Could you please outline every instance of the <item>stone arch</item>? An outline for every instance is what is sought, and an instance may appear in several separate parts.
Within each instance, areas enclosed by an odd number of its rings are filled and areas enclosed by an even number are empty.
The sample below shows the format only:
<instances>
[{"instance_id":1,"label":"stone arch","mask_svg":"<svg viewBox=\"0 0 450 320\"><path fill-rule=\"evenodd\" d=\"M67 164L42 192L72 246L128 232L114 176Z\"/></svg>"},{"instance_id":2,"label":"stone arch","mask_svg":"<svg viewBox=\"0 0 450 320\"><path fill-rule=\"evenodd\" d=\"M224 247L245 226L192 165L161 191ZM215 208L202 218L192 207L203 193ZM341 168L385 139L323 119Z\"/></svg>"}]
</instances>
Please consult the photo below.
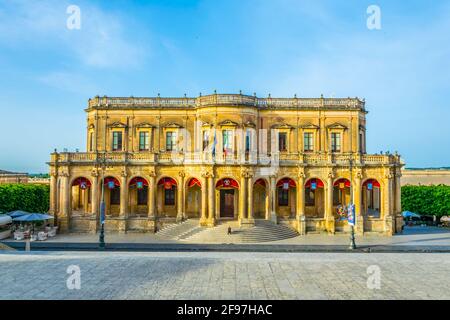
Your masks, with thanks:
<instances>
[{"instance_id":1,"label":"stone arch","mask_svg":"<svg viewBox=\"0 0 450 320\"><path fill-rule=\"evenodd\" d=\"M122 187L128 187L126 186L121 186L120 179L112 175L107 175L100 181L100 191L99 193L101 201L102 187L104 191L105 209L106 215L117 216L120 214L121 192L120 192Z\"/></svg>"},{"instance_id":2,"label":"stone arch","mask_svg":"<svg viewBox=\"0 0 450 320\"><path fill-rule=\"evenodd\" d=\"M361 208L363 215L367 217L380 218L382 193L382 188L380 182L376 179L372 178L368 178L363 181L361 186L362 190L361 191Z\"/></svg>"},{"instance_id":3,"label":"stone arch","mask_svg":"<svg viewBox=\"0 0 450 320\"><path fill-rule=\"evenodd\" d=\"M71 215L79 216L82 215L89 215L91 211L92 201L92 183L90 179L85 177L86 176L79 175L70 180L69 185L70 190L69 195L69 211Z\"/></svg>"},{"instance_id":4,"label":"stone arch","mask_svg":"<svg viewBox=\"0 0 450 320\"><path fill-rule=\"evenodd\" d=\"M185 213L186 217L191 218L199 218L201 215L202 191L202 187L201 179L191 176L186 179L184 188L185 192Z\"/></svg>"},{"instance_id":5,"label":"stone arch","mask_svg":"<svg viewBox=\"0 0 450 320\"><path fill-rule=\"evenodd\" d=\"M304 201L305 205L305 216L313 218L324 218L325 206L326 201L325 192L325 184L323 180L319 178L315 177L311 177L306 180L304 185L305 191L305 197Z\"/></svg>"},{"instance_id":6,"label":"stone arch","mask_svg":"<svg viewBox=\"0 0 450 320\"><path fill-rule=\"evenodd\" d=\"M159 217L174 218L177 216L178 202L178 197L177 195L180 184L178 180L168 175L161 175L157 180L157 213Z\"/></svg>"},{"instance_id":7,"label":"stone arch","mask_svg":"<svg viewBox=\"0 0 450 320\"><path fill-rule=\"evenodd\" d=\"M279 179L276 183L276 206L277 210L276 211L279 217L286 218L290 218L295 216L296 212L296 203L297 185L294 179L287 176Z\"/></svg>"},{"instance_id":8,"label":"stone arch","mask_svg":"<svg viewBox=\"0 0 450 320\"><path fill-rule=\"evenodd\" d=\"M253 210L253 214L254 218L258 219L269 219L270 215L269 205L270 189L269 191L270 182L265 178L261 177L259 178L255 178L253 182L253 204L252 202Z\"/></svg>"},{"instance_id":9,"label":"stone arch","mask_svg":"<svg viewBox=\"0 0 450 320\"><path fill-rule=\"evenodd\" d=\"M149 186L149 182L147 178L146 178L141 175L133 175L128 181L128 204L130 212L130 216L146 216L148 213Z\"/></svg>"}]
</instances>

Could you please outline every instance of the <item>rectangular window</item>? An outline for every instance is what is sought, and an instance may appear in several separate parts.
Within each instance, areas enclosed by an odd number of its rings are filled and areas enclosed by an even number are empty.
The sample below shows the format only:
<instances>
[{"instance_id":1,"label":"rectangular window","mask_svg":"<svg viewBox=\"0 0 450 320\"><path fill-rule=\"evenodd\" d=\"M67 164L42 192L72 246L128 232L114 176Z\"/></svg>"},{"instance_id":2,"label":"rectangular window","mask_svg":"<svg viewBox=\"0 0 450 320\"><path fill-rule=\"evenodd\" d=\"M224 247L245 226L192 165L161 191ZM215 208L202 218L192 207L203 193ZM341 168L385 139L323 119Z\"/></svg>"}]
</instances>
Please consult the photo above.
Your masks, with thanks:
<instances>
[{"instance_id":1,"label":"rectangular window","mask_svg":"<svg viewBox=\"0 0 450 320\"><path fill-rule=\"evenodd\" d=\"M94 139L93 139L94 137L93 132L90 132L89 135L89 151L92 152L93 150Z\"/></svg>"},{"instance_id":2,"label":"rectangular window","mask_svg":"<svg viewBox=\"0 0 450 320\"><path fill-rule=\"evenodd\" d=\"M313 133L311 132L305 132L304 135L304 152L312 152L314 148L313 141Z\"/></svg>"},{"instance_id":3,"label":"rectangular window","mask_svg":"<svg viewBox=\"0 0 450 320\"><path fill-rule=\"evenodd\" d=\"M245 148L245 152L248 153L250 152L251 140L251 133L250 131L246 131Z\"/></svg>"},{"instance_id":4,"label":"rectangular window","mask_svg":"<svg viewBox=\"0 0 450 320\"><path fill-rule=\"evenodd\" d=\"M150 149L149 132L147 131L142 131L140 132L139 133L139 151L147 151Z\"/></svg>"},{"instance_id":5,"label":"rectangular window","mask_svg":"<svg viewBox=\"0 0 450 320\"><path fill-rule=\"evenodd\" d=\"M171 205L169 206L175 205L175 188L173 187L170 189L164 189L164 204L167 205Z\"/></svg>"},{"instance_id":6,"label":"rectangular window","mask_svg":"<svg viewBox=\"0 0 450 320\"><path fill-rule=\"evenodd\" d=\"M278 134L279 150L280 151L287 151L287 133L283 132L281 132Z\"/></svg>"},{"instance_id":7,"label":"rectangular window","mask_svg":"<svg viewBox=\"0 0 450 320\"><path fill-rule=\"evenodd\" d=\"M331 151L334 152L340 152L341 150L341 134L339 133L331 133Z\"/></svg>"},{"instance_id":8,"label":"rectangular window","mask_svg":"<svg viewBox=\"0 0 450 320\"><path fill-rule=\"evenodd\" d=\"M364 152L363 143L363 135L360 131L359 136L359 152L363 153Z\"/></svg>"},{"instance_id":9,"label":"rectangular window","mask_svg":"<svg viewBox=\"0 0 450 320\"><path fill-rule=\"evenodd\" d=\"M231 130L224 130L222 134L223 136L223 149L225 153L230 153L232 152L233 140L233 131Z\"/></svg>"},{"instance_id":10,"label":"rectangular window","mask_svg":"<svg viewBox=\"0 0 450 320\"><path fill-rule=\"evenodd\" d=\"M122 151L122 132L118 131L114 131L113 134L113 145L112 147L113 151Z\"/></svg>"},{"instance_id":11,"label":"rectangular window","mask_svg":"<svg viewBox=\"0 0 450 320\"><path fill-rule=\"evenodd\" d=\"M203 151L207 151L209 146L209 131L203 131L203 135L202 146Z\"/></svg>"},{"instance_id":12,"label":"rectangular window","mask_svg":"<svg viewBox=\"0 0 450 320\"><path fill-rule=\"evenodd\" d=\"M142 187L144 188L138 189L137 190L137 204L140 205L147 205L148 193L148 187L146 186Z\"/></svg>"},{"instance_id":13,"label":"rectangular window","mask_svg":"<svg viewBox=\"0 0 450 320\"><path fill-rule=\"evenodd\" d=\"M167 132L166 133L166 151L175 151L176 149L177 132L169 131Z\"/></svg>"},{"instance_id":14,"label":"rectangular window","mask_svg":"<svg viewBox=\"0 0 450 320\"><path fill-rule=\"evenodd\" d=\"M289 204L289 189L279 188L278 191L278 205L281 206L288 206Z\"/></svg>"}]
</instances>

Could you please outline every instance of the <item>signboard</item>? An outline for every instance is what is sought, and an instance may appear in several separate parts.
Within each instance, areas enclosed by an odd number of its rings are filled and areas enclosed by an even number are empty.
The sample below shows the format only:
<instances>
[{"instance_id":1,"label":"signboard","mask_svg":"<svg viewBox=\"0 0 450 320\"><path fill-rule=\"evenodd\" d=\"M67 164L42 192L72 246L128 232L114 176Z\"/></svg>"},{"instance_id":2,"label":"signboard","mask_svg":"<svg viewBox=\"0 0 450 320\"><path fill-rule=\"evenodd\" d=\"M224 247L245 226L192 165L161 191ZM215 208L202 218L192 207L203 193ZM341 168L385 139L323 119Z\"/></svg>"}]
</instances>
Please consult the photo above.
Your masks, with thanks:
<instances>
[{"instance_id":1,"label":"signboard","mask_svg":"<svg viewBox=\"0 0 450 320\"><path fill-rule=\"evenodd\" d=\"M87 187L87 183L84 181L83 180L80 184L80 188L82 189L86 189Z\"/></svg>"},{"instance_id":2,"label":"signboard","mask_svg":"<svg viewBox=\"0 0 450 320\"><path fill-rule=\"evenodd\" d=\"M350 204L348 205L347 216L348 223L350 226L354 226L355 224L355 206L354 204Z\"/></svg>"},{"instance_id":3,"label":"signboard","mask_svg":"<svg viewBox=\"0 0 450 320\"><path fill-rule=\"evenodd\" d=\"M288 190L289 188L289 182L284 182L283 184L283 188L284 190Z\"/></svg>"},{"instance_id":4,"label":"signboard","mask_svg":"<svg viewBox=\"0 0 450 320\"><path fill-rule=\"evenodd\" d=\"M137 187L137 189L143 189L144 186L142 181L137 181L136 185Z\"/></svg>"},{"instance_id":5,"label":"signboard","mask_svg":"<svg viewBox=\"0 0 450 320\"><path fill-rule=\"evenodd\" d=\"M108 181L108 188L110 189L114 189L115 186L114 181Z\"/></svg>"},{"instance_id":6,"label":"signboard","mask_svg":"<svg viewBox=\"0 0 450 320\"><path fill-rule=\"evenodd\" d=\"M230 186L230 180L228 179L224 179L223 183L225 187L226 185L227 187Z\"/></svg>"},{"instance_id":7,"label":"signboard","mask_svg":"<svg viewBox=\"0 0 450 320\"><path fill-rule=\"evenodd\" d=\"M372 183L368 183L367 185L367 189L370 190L374 189L373 188L373 184Z\"/></svg>"},{"instance_id":8,"label":"signboard","mask_svg":"<svg viewBox=\"0 0 450 320\"><path fill-rule=\"evenodd\" d=\"M315 182L311 182L311 190L316 190L317 187L317 183Z\"/></svg>"},{"instance_id":9,"label":"signboard","mask_svg":"<svg viewBox=\"0 0 450 320\"><path fill-rule=\"evenodd\" d=\"M345 183L344 182L340 182L339 184L339 188L342 189L346 188L345 187Z\"/></svg>"}]
</instances>

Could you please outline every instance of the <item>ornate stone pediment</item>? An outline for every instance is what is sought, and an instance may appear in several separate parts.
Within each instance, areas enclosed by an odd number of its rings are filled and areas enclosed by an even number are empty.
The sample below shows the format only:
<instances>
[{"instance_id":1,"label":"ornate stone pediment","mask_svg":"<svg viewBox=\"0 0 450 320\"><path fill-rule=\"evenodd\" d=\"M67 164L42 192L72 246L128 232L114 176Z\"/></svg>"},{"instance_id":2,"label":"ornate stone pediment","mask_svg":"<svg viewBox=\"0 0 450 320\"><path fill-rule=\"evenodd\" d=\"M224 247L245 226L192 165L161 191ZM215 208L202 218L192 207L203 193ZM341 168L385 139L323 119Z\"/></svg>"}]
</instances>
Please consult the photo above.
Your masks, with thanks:
<instances>
[{"instance_id":1,"label":"ornate stone pediment","mask_svg":"<svg viewBox=\"0 0 450 320\"><path fill-rule=\"evenodd\" d=\"M154 125L151 124L147 122L142 122L144 123L137 124L136 127L139 128L154 128Z\"/></svg>"},{"instance_id":2,"label":"ornate stone pediment","mask_svg":"<svg viewBox=\"0 0 450 320\"><path fill-rule=\"evenodd\" d=\"M202 127L206 128L210 128L213 127L213 124L212 124L208 122L203 122L202 125Z\"/></svg>"},{"instance_id":3,"label":"ornate stone pediment","mask_svg":"<svg viewBox=\"0 0 450 320\"><path fill-rule=\"evenodd\" d=\"M277 129L293 129L293 126L290 125L285 123L279 123L281 124L276 124L272 125L272 127L270 128Z\"/></svg>"},{"instance_id":4,"label":"ornate stone pediment","mask_svg":"<svg viewBox=\"0 0 450 320\"><path fill-rule=\"evenodd\" d=\"M320 127L311 123L307 122L309 123L305 123L299 126L300 128L305 129L320 129Z\"/></svg>"},{"instance_id":5,"label":"ornate stone pediment","mask_svg":"<svg viewBox=\"0 0 450 320\"><path fill-rule=\"evenodd\" d=\"M126 128L127 126L127 125L119 121L115 121L117 122L113 122L113 123L108 125L108 127L113 128Z\"/></svg>"},{"instance_id":6,"label":"ornate stone pediment","mask_svg":"<svg viewBox=\"0 0 450 320\"><path fill-rule=\"evenodd\" d=\"M170 123L167 123L163 126L166 128L182 128L182 126L177 123L173 122L168 122Z\"/></svg>"},{"instance_id":7,"label":"ornate stone pediment","mask_svg":"<svg viewBox=\"0 0 450 320\"><path fill-rule=\"evenodd\" d=\"M254 123L250 121L246 121L244 124L244 127L250 128L254 128L256 127L255 123Z\"/></svg>"},{"instance_id":8,"label":"ornate stone pediment","mask_svg":"<svg viewBox=\"0 0 450 320\"><path fill-rule=\"evenodd\" d=\"M339 129L346 130L347 128L347 127L340 123L334 123L332 124L327 126L328 129Z\"/></svg>"},{"instance_id":9,"label":"ornate stone pediment","mask_svg":"<svg viewBox=\"0 0 450 320\"><path fill-rule=\"evenodd\" d=\"M226 120L219 123L220 126L228 126L237 127L238 125L239 124L235 122L230 120Z\"/></svg>"}]
</instances>

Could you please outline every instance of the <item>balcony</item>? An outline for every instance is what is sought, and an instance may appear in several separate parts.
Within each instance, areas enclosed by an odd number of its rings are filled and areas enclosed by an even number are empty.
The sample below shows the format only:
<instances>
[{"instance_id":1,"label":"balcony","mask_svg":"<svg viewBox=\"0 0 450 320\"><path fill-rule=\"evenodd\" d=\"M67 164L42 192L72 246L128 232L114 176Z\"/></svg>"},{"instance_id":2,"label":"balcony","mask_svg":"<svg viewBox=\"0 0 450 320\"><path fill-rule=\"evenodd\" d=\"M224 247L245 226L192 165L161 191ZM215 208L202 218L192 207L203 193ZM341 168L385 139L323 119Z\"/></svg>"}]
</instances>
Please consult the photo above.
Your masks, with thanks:
<instances>
[{"instance_id":1,"label":"balcony","mask_svg":"<svg viewBox=\"0 0 450 320\"><path fill-rule=\"evenodd\" d=\"M402 164L401 160L399 155L371 155L351 153L345 154L327 154L283 153L277 153L270 155L251 153L226 155L220 152L214 156L210 153L204 152L190 152L186 153L176 152L162 152L158 153L144 152L138 152L134 153L126 152L92 153L74 152L64 152L51 154L51 164L95 165L104 162L112 165L116 164L145 165L153 165L157 164L166 165L213 164L224 165L257 165L268 166L279 165L288 166L292 165L319 166L348 166L352 165L373 166Z\"/></svg>"},{"instance_id":2,"label":"balcony","mask_svg":"<svg viewBox=\"0 0 450 320\"><path fill-rule=\"evenodd\" d=\"M106 108L110 109L133 108L159 108L163 107L170 108L192 108L214 106L250 106L260 108L283 108L287 109L292 108L321 109L365 109L365 102L357 98L273 98L269 97L265 98L240 94L214 94L196 97L177 97L173 98L169 97L95 97L88 100L88 108Z\"/></svg>"}]
</instances>

